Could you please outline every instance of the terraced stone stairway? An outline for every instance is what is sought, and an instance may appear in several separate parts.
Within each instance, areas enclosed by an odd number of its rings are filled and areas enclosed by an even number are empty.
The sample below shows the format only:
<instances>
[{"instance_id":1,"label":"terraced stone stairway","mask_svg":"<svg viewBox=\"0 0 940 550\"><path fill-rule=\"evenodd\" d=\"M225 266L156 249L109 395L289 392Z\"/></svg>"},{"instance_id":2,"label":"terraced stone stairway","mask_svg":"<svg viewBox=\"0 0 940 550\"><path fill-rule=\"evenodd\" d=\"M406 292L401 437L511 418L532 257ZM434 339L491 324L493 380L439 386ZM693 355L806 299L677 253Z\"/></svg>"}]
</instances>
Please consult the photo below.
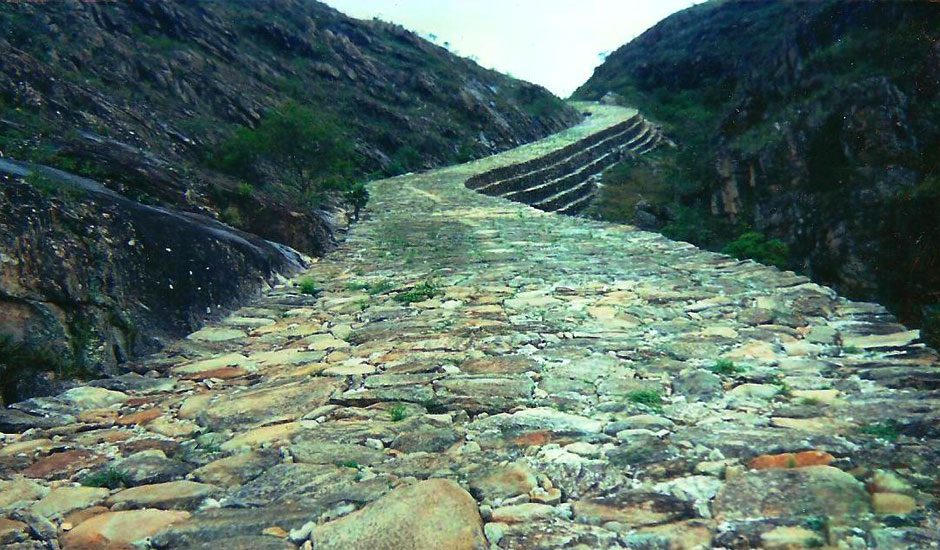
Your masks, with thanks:
<instances>
[{"instance_id":1,"label":"terraced stone stairway","mask_svg":"<svg viewBox=\"0 0 940 550\"><path fill-rule=\"evenodd\" d=\"M602 172L627 157L645 154L664 142L661 132L638 113L633 112L632 116L607 128L545 155L506 166L500 166L467 179L466 186L483 194L501 197L530 205L541 210L561 214L576 215L587 207L598 188L598 180Z\"/></svg>"},{"instance_id":2,"label":"terraced stone stairway","mask_svg":"<svg viewBox=\"0 0 940 550\"><path fill-rule=\"evenodd\" d=\"M634 228L553 214L474 192L463 184L473 176L546 156L631 121L634 111L585 105L595 113L584 124L549 139L473 163L374 183L369 211L338 252L313 264L303 280L286 282L235 313L132 367L135 372L73 389L55 398L33 399L1 412L0 543L15 548L218 548L236 549L531 548L930 548L940 543L937 503L940 444L940 380L937 355L877 305L852 302L795 274L699 250Z\"/></svg>"}]
</instances>

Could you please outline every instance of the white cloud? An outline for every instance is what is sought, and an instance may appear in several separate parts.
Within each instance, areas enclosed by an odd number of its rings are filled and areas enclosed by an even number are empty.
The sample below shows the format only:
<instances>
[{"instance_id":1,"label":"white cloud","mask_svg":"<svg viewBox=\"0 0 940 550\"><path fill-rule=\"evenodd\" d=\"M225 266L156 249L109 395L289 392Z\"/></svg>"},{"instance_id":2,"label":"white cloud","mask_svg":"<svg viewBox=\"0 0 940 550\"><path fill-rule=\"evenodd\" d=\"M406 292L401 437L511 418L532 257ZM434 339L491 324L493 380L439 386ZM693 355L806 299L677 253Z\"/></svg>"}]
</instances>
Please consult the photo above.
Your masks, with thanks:
<instances>
[{"instance_id":1,"label":"white cloud","mask_svg":"<svg viewBox=\"0 0 940 550\"><path fill-rule=\"evenodd\" d=\"M590 77L594 68L602 62L603 54L611 52L673 12L689 7L700 0L326 0L327 4L353 17L368 19L374 17L397 23L424 36L435 35L439 44L449 42L450 48L462 55L475 58L482 65L544 86L565 98Z\"/></svg>"}]
</instances>

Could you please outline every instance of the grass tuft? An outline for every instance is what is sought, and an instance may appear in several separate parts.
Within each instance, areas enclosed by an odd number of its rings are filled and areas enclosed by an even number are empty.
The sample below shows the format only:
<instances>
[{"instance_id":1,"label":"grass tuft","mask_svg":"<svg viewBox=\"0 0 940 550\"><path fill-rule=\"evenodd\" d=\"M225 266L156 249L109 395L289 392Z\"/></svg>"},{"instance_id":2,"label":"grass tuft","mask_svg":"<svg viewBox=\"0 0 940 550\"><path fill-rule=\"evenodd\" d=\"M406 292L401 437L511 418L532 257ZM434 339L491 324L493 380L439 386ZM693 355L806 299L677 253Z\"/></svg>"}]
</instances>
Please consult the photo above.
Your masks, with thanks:
<instances>
[{"instance_id":1,"label":"grass tuft","mask_svg":"<svg viewBox=\"0 0 940 550\"><path fill-rule=\"evenodd\" d=\"M636 390L627 394L627 398L630 402L646 406L654 410L659 411L662 409L663 402L662 397L658 391L652 390Z\"/></svg>"},{"instance_id":2,"label":"grass tuft","mask_svg":"<svg viewBox=\"0 0 940 550\"><path fill-rule=\"evenodd\" d=\"M726 359L719 359L710 369L713 373L721 375L727 375L729 376L742 373L747 370L744 365L736 365L732 360Z\"/></svg>"},{"instance_id":3,"label":"grass tuft","mask_svg":"<svg viewBox=\"0 0 940 550\"><path fill-rule=\"evenodd\" d=\"M412 303L421 302L432 298L438 294L439 290L436 284L431 281L426 281L417 285L406 291L401 292L394 297L396 301L408 304Z\"/></svg>"},{"instance_id":4,"label":"grass tuft","mask_svg":"<svg viewBox=\"0 0 940 550\"><path fill-rule=\"evenodd\" d=\"M130 486L129 474L125 471L117 469L113 467L109 467L105 469L88 475L81 479L81 484L88 487L93 487L113 489Z\"/></svg>"},{"instance_id":5,"label":"grass tuft","mask_svg":"<svg viewBox=\"0 0 940 550\"><path fill-rule=\"evenodd\" d=\"M319 291L316 282L313 278L309 277L305 277L300 280L298 284L299 289L301 293L309 295L316 295Z\"/></svg>"},{"instance_id":6,"label":"grass tuft","mask_svg":"<svg viewBox=\"0 0 940 550\"><path fill-rule=\"evenodd\" d=\"M408 417L408 411L406 407L402 404L398 404L389 409L389 414L393 422L399 422L403 420Z\"/></svg>"}]
</instances>

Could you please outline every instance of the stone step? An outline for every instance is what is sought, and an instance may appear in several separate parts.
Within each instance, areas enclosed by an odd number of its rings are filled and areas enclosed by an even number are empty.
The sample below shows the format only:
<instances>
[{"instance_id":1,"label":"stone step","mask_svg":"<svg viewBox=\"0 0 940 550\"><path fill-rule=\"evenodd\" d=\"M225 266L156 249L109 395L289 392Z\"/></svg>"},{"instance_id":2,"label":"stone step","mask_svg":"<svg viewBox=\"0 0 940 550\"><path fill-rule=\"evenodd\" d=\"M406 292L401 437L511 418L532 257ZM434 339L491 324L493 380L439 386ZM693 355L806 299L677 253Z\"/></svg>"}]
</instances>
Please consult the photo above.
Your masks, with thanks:
<instances>
[{"instance_id":1,"label":"stone step","mask_svg":"<svg viewBox=\"0 0 940 550\"><path fill-rule=\"evenodd\" d=\"M587 207L593 199L596 193L596 188L595 191L561 207L554 211L559 214L576 216Z\"/></svg>"},{"instance_id":2,"label":"stone step","mask_svg":"<svg viewBox=\"0 0 940 550\"><path fill-rule=\"evenodd\" d=\"M580 151L603 141L610 137L629 130L639 124L646 122L638 114L625 121L614 125L606 129L546 155L521 163L498 168L470 178L466 183L467 187L476 190L494 182L521 175L558 162Z\"/></svg>"},{"instance_id":3,"label":"stone step","mask_svg":"<svg viewBox=\"0 0 940 550\"><path fill-rule=\"evenodd\" d=\"M529 161L488 171L467 181L466 186L481 193L531 205L539 209L570 214L582 211L587 205L596 190L596 185L588 180L627 157L635 157L649 152L661 143L660 131L639 115L635 115L626 120L556 151Z\"/></svg>"},{"instance_id":4,"label":"stone step","mask_svg":"<svg viewBox=\"0 0 940 550\"><path fill-rule=\"evenodd\" d=\"M649 136L653 135L652 129L647 125L640 134L632 138L628 142L580 167L574 171L547 181L541 182L527 188L510 191L499 195L508 199L528 203L536 202L559 191L565 186L576 185L582 181L584 177L592 175L604 170L619 161L621 157L620 152L628 151L631 146L640 146L637 144L649 142Z\"/></svg>"},{"instance_id":5,"label":"stone step","mask_svg":"<svg viewBox=\"0 0 940 550\"><path fill-rule=\"evenodd\" d=\"M571 173L559 178L525 189L502 195L502 197L519 202L523 202L528 204L538 202L565 189L576 185L616 163L621 158L620 151L612 151Z\"/></svg>"},{"instance_id":6,"label":"stone step","mask_svg":"<svg viewBox=\"0 0 940 550\"><path fill-rule=\"evenodd\" d=\"M532 205L536 208L547 211L554 211L580 198L593 193L596 189L596 184L592 179L587 179L575 186L560 192Z\"/></svg>"},{"instance_id":7,"label":"stone step","mask_svg":"<svg viewBox=\"0 0 940 550\"><path fill-rule=\"evenodd\" d=\"M636 143L637 138L641 135L645 135L650 129L647 123L641 122L628 129L588 148L582 150L558 162L509 178L493 182L477 189L477 191L488 195L499 196L552 179L563 176L594 160L609 151Z\"/></svg>"}]
</instances>

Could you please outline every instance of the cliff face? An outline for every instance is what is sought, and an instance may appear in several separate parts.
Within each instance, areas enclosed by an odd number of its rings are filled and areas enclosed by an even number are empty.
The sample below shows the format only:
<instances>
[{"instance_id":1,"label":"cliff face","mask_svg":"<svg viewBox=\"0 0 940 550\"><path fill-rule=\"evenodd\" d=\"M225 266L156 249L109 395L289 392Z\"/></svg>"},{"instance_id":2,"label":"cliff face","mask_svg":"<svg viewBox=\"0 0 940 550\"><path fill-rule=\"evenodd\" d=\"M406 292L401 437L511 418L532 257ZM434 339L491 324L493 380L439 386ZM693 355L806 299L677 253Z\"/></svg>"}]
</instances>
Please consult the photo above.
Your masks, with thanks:
<instances>
[{"instance_id":1,"label":"cliff face","mask_svg":"<svg viewBox=\"0 0 940 550\"><path fill-rule=\"evenodd\" d=\"M299 254L319 255L329 250L346 222L343 213L351 182L475 158L547 135L573 123L577 115L544 89L483 69L396 26L376 21L356 21L312 0L286 0L75 2L0 3L0 172L3 178L0 215L0 373L12 399L45 392L65 378L113 373L121 361L158 347L159 339L185 334L211 315L254 292L279 273L289 273L298 266Z\"/></svg>"},{"instance_id":2,"label":"cliff face","mask_svg":"<svg viewBox=\"0 0 940 550\"><path fill-rule=\"evenodd\" d=\"M930 3L862 2L710 2L674 15L610 56L576 95L585 98L599 97L611 89L664 123L681 147L646 173L673 174L691 184L671 187L671 193L648 193L637 212L660 214L659 224L676 229L676 219L684 216L712 230L698 236L699 243L720 246L746 230L754 230L789 245L789 264L851 296L879 300L893 307L910 323L925 320L940 301L940 226L935 215L940 209L940 118L937 103L940 81L940 10ZM681 236L696 239L695 230Z\"/></svg>"}]
</instances>

